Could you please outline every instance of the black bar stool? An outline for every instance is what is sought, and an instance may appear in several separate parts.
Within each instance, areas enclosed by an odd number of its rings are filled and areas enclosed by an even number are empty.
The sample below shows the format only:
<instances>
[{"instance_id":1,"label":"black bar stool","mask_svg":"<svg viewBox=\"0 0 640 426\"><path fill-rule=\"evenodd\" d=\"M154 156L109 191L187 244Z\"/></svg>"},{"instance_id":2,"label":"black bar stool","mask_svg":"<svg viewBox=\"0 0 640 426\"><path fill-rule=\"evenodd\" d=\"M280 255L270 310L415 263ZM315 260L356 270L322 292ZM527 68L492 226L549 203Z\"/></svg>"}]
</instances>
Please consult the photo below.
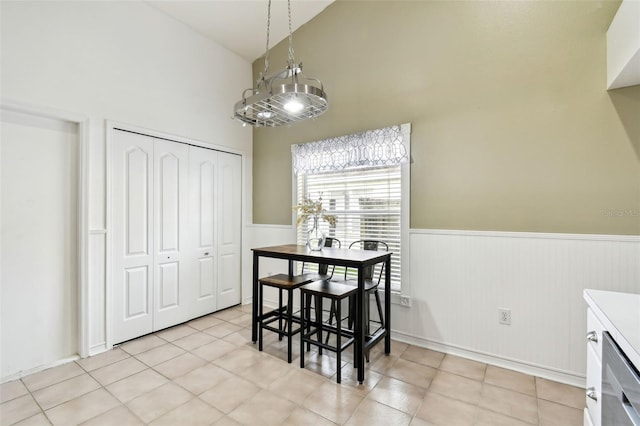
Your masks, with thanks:
<instances>
[{"instance_id":1,"label":"black bar stool","mask_svg":"<svg viewBox=\"0 0 640 426\"><path fill-rule=\"evenodd\" d=\"M384 271L384 263L370 266L363 269L366 302L364 307L365 321L365 335L371 335L371 323L375 321L371 320L369 300L372 293L374 295L377 307L379 328L385 328L385 319L383 313L382 304L378 290ZM376 240L359 240L349 244L349 249L356 249L388 252L389 248L387 242ZM344 278L332 278L333 281L345 284L351 286L357 286L357 280L348 277L348 270L345 268ZM349 327L352 327L355 319L355 298L350 298L349 307ZM336 315L334 302L332 302L329 318L329 323L332 323L333 319ZM369 352L365 354L367 362L369 361ZM338 315L337 318L342 318Z\"/></svg>"},{"instance_id":2,"label":"black bar stool","mask_svg":"<svg viewBox=\"0 0 640 426\"><path fill-rule=\"evenodd\" d=\"M329 298L335 306L337 318L341 318L341 301L357 293L357 287L336 283L329 280L320 280L300 286L301 298L301 307L300 326L302 330L300 342L301 353L300 360L300 367L304 368L305 353L304 348L305 343L317 346L321 352L322 348L335 352L337 357L337 383L341 383L341 352L355 342L353 330L342 328L341 320L337 320L335 325L323 322L321 310L317 309L322 303L322 298ZM328 341L323 341L322 333L327 331L327 336L334 333L336 337L336 346L330 345ZM311 301L313 295L316 305L314 320L311 317Z\"/></svg>"},{"instance_id":3,"label":"black bar stool","mask_svg":"<svg viewBox=\"0 0 640 426\"><path fill-rule=\"evenodd\" d=\"M259 351L263 351L263 330L265 329L277 333L280 341L285 335L288 340L288 350L287 357L288 363L292 363L292 337L300 331L301 327L294 329L293 322L299 323L299 319L293 315L293 290L311 281L306 275L290 276L286 274L277 274L259 280L260 287L259 296L258 316L259 324L258 347ZM266 286L277 288L279 293L279 307L266 313L263 312L263 287ZM283 305L283 290L287 292L287 300L286 305ZM270 325L277 321L277 325Z\"/></svg>"},{"instance_id":4,"label":"black bar stool","mask_svg":"<svg viewBox=\"0 0 640 426\"><path fill-rule=\"evenodd\" d=\"M277 274L259 279L259 299L258 314L259 330L258 343L259 351L263 351L263 328L278 334L279 340L286 336L288 340L288 362L292 363L292 345L291 338L301 330L293 328L293 323L299 323L299 318L293 315L293 291L302 285L317 280L330 278L333 274L334 266L323 264L318 265L318 272L305 273L306 265L302 263L302 275ZM278 308L265 314L263 311L263 286L278 288L279 300ZM324 247L340 247L340 242L337 238L327 237L325 241ZM283 305L283 291L287 291L287 300L286 305ZM278 320L277 326L271 324Z\"/></svg>"}]
</instances>

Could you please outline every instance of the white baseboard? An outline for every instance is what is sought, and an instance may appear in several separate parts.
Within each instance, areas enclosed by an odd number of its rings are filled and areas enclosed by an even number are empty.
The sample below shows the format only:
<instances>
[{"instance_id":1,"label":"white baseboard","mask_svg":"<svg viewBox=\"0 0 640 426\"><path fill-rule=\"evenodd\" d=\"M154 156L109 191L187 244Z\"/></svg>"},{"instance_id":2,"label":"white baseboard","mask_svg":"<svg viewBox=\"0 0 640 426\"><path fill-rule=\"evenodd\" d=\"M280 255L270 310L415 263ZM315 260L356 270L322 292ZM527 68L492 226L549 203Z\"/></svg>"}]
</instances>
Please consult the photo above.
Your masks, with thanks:
<instances>
[{"instance_id":1,"label":"white baseboard","mask_svg":"<svg viewBox=\"0 0 640 426\"><path fill-rule=\"evenodd\" d=\"M4 377L0 379L0 384L3 383L13 381L29 375L55 367L69 363L80 359L79 355L74 355L69 357L63 358L50 363L39 366L26 370Z\"/></svg>"},{"instance_id":2,"label":"white baseboard","mask_svg":"<svg viewBox=\"0 0 640 426\"><path fill-rule=\"evenodd\" d=\"M480 352L469 349L430 340L404 333L396 330L392 330L392 339L401 342L448 354L457 356L499 367L520 372L526 374L578 387L585 388L585 376L572 374L574 373L549 368L520 361Z\"/></svg>"}]
</instances>

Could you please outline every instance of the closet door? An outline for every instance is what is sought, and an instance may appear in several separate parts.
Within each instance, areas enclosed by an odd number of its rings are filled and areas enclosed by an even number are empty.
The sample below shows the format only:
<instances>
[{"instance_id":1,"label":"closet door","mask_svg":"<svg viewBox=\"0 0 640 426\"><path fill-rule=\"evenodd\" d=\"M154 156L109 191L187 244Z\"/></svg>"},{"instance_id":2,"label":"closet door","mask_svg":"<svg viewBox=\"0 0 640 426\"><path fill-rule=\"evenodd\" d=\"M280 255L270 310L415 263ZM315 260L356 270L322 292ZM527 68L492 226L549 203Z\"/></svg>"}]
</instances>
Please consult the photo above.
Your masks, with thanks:
<instances>
[{"instance_id":1,"label":"closet door","mask_svg":"<svg viewBox=\"0 0 640 426\"><path fill-rule=\"evenodd\" d=\"M217 290L216 284L217 278L217 239L218 231L216 227L218 213L218 203L216 198L218 181L217 177L218 169L217 161L218 152L196 147L189 147L190 175L190 186L189 190L190 206L190 257L193 267L193 284L190 297L193 317L201 316L216 310Z\"/></svg>"},{"instance_id":2,"label":"closet door","mask_svg":"<svg viewBox=\"0 0 640 426\"><path fill-rule=\"evenodd\" d=\"M219 215L217 223L219 237L218 248L218 279L217 310L240 304L241 300L241 218L242 214L241 203L241 156L220 152L218 156L219 174L218 187L218 205Z\"/></svg>"},{"instance_id":3,"label":"closet door","mask_svg":"<svg viewBox=\"0 0 640 426\"><path fill-rule=\"evenodd\" d=\"M189 263L187 259L188 228L189 158L189 145L155 139L154 144L154 248L154 297L153 330L159 330L185 321L190 318L188 293L189 279Z\"/></svg>"},{"instance_id":4,"label":"closet door","mask_svg":"<svg viewBox=\"0 0 640 426\"><path fill-rule=\"evenodd\" d=\"M113 343L119 343L149 333L153 331L153 208L154 204L153 189L153 173L154 163L153 148L154 142L153 138L123 131L115 130L112 149L112 254Z\"/></svg>"}]
</instances>

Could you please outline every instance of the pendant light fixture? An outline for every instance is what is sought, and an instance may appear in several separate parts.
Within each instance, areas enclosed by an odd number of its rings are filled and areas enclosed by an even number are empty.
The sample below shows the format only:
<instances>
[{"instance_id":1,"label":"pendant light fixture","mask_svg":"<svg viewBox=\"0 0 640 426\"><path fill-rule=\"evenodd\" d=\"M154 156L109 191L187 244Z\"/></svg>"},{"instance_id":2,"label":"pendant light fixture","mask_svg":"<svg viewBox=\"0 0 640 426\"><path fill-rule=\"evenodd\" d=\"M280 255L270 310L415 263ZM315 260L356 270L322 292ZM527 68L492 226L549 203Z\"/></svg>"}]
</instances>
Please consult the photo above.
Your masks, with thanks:
<instances>
[{"instance_id":1,"label":"pendant light fixture","mask_svg":"<svg viewBox=\"0 0 640 426\"><path fill-rule=\"evenodd\" d=\"M242 122L243 126L247 124L258 127L264 126L271 127L286 125L299 121L316 117L325 112L328 107L327 95L324 91L322 82L314 78L306 77L302 72L302 63L296 64L292 45L291 8L290 0L287 1L289 31L288 44L288 59L286 67L281 71L269 74L269 47L271 4L271 0L268 0L266 51L264 57L265 67L258 80L255 88L246 89L243 93L242 99L234 105L234 118Z\"/></svg>"}]
</instances>

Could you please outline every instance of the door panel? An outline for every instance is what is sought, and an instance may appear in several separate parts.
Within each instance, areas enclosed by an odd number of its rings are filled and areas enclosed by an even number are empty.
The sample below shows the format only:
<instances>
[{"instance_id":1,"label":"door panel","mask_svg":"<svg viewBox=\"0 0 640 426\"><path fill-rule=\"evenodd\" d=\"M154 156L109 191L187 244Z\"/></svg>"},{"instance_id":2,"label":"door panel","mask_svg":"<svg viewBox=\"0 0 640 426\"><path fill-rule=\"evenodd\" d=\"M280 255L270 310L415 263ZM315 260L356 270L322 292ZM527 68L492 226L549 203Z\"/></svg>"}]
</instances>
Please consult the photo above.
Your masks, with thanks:
<instances>
[{"instance_id":1,"label":"door panel","mask_svg":"<svg viewBox=\"0 0 640 426\"><path fill-rule=\"evenodd\" d=\"M155 228L154 237L157 249L154 256L155 307L153 317L153 331L159 330L190 319L188 291L189 287L188 267L181 267L185 261L185 251L187 247L188 207L188 145L155 139L154 144L155 174L154 179L155 209Z\"/></svg>"},{"instance_id":2,"label":"door panel","mask_svg":"<svg viewBox=\"0 0 640 426\"><path fill-rule=\"evenodd\" d=\"M152 273L153 261L152 218L152 208L154 200L152 189L153 173L153 138L114 129L112 152L112 177L113 223L112 227L113 271L113 343L119 343L152 332L153 323L152 302L153 298Z\"/></svg>"},{"instance_id":3,"label":"door panel","mask_svg":"<svg viewBox=\"0 0 640 426\"><path fill-rule=\"evenodd\" d=\"M150 185L149 179L150 175L149 167L150 163L149 154L141 149L139 146L132 146L124 153L125 159L125 171L126 175L124 179L126 219L126 235L127 247L126 252L128 256L137 255L145 255L149 254L148 246L149 240L149 195L148 193Z\"/></svg>"},{"instance_id":4,"label":"door panel","mask_svg":"<svg viewBox=\"0 0 640 426\"><path fill-rule=\"evenodd\" d=\"M139 267L129 268L125 270L125 284L126 288L125 293L125 318L132 319L149 314L149 308L150 304L147 296L148 292L149 280L148 268L145 266Z\"/></svg>"},{"instance_id":5,"label":"door panel","mask_svg":"<svg viewBox=\"0 0 640 426\"><path fill-rule=\"evenodd\" d=\"M218 244L218 255L219 263L218 280L217 309L223 309L240 303L241 299L241 249L241 156L220 152L218 156L219 171L218 194L218 200L220 213L217 224L221 238Z\"/></svg>"},{"instance_id":6,"label":"door panel","mask_svg":"<svg viewBox=\"0 0 640 426\"><path fill-rule=\"evenodd\" d=\"M198 271L196 281L191 298L194 316L199 316L215 311L217 295L217 271L216 244L217 236L216 232L217 208L216 199L217 181L216 177L218 152L196 147L190 147L189 155L190 159L190 208L191 238L190 257L193 261L194 269Z\"/></svg>"},{"instance_id":7,"label":"door panel","mask_svg":"<svg viewBox=\"0 0 640 426\"><path fill-rule=\"evenodd\" d=\"M180 229L180 225L179 221L180 217L179 210L180 196L179 192L180 186L179 166L180 160L171 152L160 157L158 161L159 173L159 182L158 180L160 198L158 199L160 219L159 248L159 253L171 252L175 252L179 250L179 244L178 244Z\"/></svg>"},{"instance_id":8,"label":"door panel","mask_svg":"<svg viewBox=\"0 0 640 426\"><path fill-rule=\"evenodd\" d=\"M171 263L165 263L159 266L159 274L157 286L160 292L159 297L158 310L162 311L163 310L173 308L179 305L180 300L179 295L180 290L179 265L176 261Z\"/></svg>"},{"instance_id":9,"label":"door panel","mask_svg":"<svg viewBox=\"0 0 640 426\"><path fill-rule=\"evenodd\" d=\"M199 207L197 211L199 228L197 233L199 237L199 248L204 249L208 248L213 249L214 245L214 235L215 199L215 159L216 155L207 155L202 159L196 160L199 165L199 173L197 176L199 191ZM193 150L192 153L198 152L202 155L207 153L201 150L197 151Z\"/></svg>"},{"instance_id":10,"label":"door panel","mask_svg":"<svg viewBox=\"0 0 640 426\"><path fill-rule=\"evenodd\" d=\"M209 298L215 298L216 289L215 286L216 281L215 276L215 264L212 256L198 259L199 273L198 279L199 287L199 292L197 295L197 301L203 301ZM210 309L215 309L215 307L211 307Z\"/></svg>"}]
</instances>

